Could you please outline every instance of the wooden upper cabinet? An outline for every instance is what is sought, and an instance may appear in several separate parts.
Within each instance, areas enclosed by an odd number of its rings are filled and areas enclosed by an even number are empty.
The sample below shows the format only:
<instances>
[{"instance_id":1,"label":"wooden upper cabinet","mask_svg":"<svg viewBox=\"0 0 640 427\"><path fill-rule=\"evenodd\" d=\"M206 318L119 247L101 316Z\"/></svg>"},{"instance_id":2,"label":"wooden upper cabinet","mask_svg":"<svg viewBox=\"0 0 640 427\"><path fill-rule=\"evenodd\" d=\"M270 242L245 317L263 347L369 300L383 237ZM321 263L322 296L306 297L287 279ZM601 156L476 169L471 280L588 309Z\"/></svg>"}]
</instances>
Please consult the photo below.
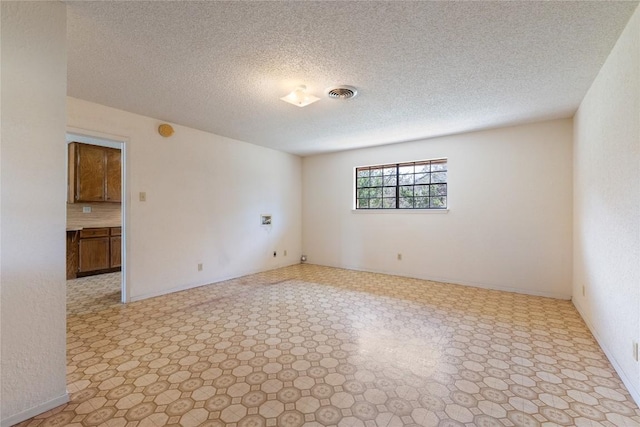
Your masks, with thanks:
<instances>
[{"instance_id":1,"label":"wooden upper cabinet","mask_svg":"<svg viewBox=\"0 0 640 427\"><path fill-rule=\"evenodd\" d=\"M121 150L81 143L73 142L69 144L69 160L68 199L69 203L82 202L121 202Z\"/></svg>"},{"instance_id":2,"label":"wooden upper cabinet","mask_svg":"<svg viewBox=\"0 0 640 427\"><path fill-rule=\"evenodd\" d=\"M105 156L103 147L83 144L78 144L76 152L77 152L75 161L76 169L76 200L86 202L105 201L105 196L104 180L106 169Z\"/></svg>"},{"instance_id":3,"label":"wooden upper cabinet","mask_svg":"<svg viewBox=\"0 0 640 427\"><path fill-rule=\"evenodd\" d=\"M121 195L122 191L121 186L121 151L113 148L106 148L106 201L113 202L121 202Z\"/></svg>"}]
</instances>

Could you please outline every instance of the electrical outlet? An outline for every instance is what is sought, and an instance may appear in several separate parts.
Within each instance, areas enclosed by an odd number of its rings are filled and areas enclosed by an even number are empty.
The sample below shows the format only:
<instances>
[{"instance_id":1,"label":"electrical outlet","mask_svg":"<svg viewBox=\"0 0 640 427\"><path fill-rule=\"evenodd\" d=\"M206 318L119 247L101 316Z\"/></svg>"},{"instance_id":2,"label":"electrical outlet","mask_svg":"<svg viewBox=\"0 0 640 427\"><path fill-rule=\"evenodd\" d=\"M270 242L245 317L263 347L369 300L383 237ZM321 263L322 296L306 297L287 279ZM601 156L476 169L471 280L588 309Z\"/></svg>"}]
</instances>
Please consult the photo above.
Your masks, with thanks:
<instances>
[{"instance_id":1,"label":"electrical outlet","mask_svg":"<svg viewBox=\"0 0 640 427\"><path fill-rule=\"evenodd\" d=\"M277 252L275 251L273 251L273 257L276 257L277 256Z\"/></svg>"},{"instance_id":2,"label":"electrical outlet","mask_svg":"<svg viewBox=\"0 0 640 427\"><path fill-rule=\"evenodd\" d=\"M284 250L283 255L283 256L287 256L287 250Z\"/></svg>"},{"instance_id":3,"label":"electrical outlet","mask_svg":"<svg viewBox=\"0 0 640 427\"><path fill-rule=\"evenodd\" d=\"M139 199L141 202L145 202L146 200L146 192L140 192L139 195Z\"/></svg>"},{"instance_id":4,"label":"electrical outlet","mask_svg":"<svg viewBox=\"0 0 640 427\"><path fill-rule=\"evenodd\" d=\"M638 361L639 359L639 353L638 342L633 342L633 354L634 360Z\"/></svg>"},{"instance_id":5,"label":"electrical outlet","mask_svg":"<svg viewBox=\"0 0 640 427\"><path fill-rule=\"evenodd\" d=\"M91 206L83 206L82 211L82 212L86 214L87 213L91 213L92 211L92 210Z\"/></svg>"},{"instance_id":6,"label":"electrical outlet","mask_svg":"<svg viewBox=\"0 0 640 427\"><path fill-rule=\"evenodd\" d=\"M397 260L401 261L402 259L402 255L403 254L399 253L397 255Z\"/></svg>"},{"instance_id":7,"label":"electrical outlet","mask_svg":"<svg viewBox=\"0 0 640 427\"><path fill-rule=\"evenodd\" d=\"M198 263L197 267L198 271L202 271L203 269L203 263Z\"/></svg>"}]
</instances>

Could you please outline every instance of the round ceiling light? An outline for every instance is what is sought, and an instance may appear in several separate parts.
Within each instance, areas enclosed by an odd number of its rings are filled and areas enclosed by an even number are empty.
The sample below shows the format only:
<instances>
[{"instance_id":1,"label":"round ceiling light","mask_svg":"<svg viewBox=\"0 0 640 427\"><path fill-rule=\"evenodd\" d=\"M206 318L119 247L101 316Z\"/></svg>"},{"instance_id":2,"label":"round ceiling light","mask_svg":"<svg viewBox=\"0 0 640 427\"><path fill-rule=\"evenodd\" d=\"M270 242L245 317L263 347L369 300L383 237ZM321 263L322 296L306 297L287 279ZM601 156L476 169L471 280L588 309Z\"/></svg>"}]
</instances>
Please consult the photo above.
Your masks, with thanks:
<instances>
[{"instance_id":1,"label":"round ceiling light","mask_svg":"<svg viewBox=\"0 0 640 427\"><path fill-rule=\"evenodd\" d=\"M161 136L165 137L169 137L174 134L174 130L172 126L168 124L164 123L165 124L161 124L158 128L158 132Z\"/></svg>"},{"instance_id":2,"label":"round ceiling light","mask_svg":"<svg viewBox=\"0 0 640 427\"><path fill-rule=\"evenodd\" d=\"M347 100L355 97L358 92L356 88L352 86L341 86L334 88L330 89L326 92L328 97L334 99Z\"/></svg>"}]
</instances>

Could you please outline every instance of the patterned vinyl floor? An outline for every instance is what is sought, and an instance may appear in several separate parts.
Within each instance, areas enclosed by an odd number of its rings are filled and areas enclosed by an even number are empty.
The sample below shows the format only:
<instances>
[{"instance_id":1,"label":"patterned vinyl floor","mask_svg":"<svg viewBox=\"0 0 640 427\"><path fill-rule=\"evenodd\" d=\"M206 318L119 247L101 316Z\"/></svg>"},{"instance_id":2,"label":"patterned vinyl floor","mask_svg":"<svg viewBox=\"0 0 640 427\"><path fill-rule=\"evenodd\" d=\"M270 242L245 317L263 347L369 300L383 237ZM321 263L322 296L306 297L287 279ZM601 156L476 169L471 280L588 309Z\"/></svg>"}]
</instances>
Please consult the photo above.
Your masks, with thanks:
<instances>
[{"instance_id":1,"label":"patterned vinyl floor","mask_svg":"<svg viewBox=\"0 0 640 427\"><path fill-rule=\"evenodd\" d=\"M411 279L301 264L125 305L119 303L119 273L73 280L68 283L68 380L71 402L19 425L24 426L239 426L340 426L344 427L445 426L640 426L640 411L570 302Z\"/></svg>"}]
</instances>

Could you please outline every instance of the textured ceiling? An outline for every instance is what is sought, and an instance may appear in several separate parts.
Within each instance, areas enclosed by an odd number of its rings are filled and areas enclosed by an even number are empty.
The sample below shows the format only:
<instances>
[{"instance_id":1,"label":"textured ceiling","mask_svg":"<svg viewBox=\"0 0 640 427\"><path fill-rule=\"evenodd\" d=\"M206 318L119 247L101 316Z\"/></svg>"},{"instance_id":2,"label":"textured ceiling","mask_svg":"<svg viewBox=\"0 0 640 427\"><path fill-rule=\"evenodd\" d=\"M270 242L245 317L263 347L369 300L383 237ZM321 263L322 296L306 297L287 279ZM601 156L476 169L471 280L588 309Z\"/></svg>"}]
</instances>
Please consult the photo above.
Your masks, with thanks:
<instances>
[{"instance_id":1,"label":"textured ceiling","mask_svg":"<svg viewBox=\"0 0 640 427\"><path fill-rule=\"evenodd\" d=\"M573 115L638 2L181 2L67 2L68 7L68 95L132 112L301 155L413 140L422 138ZM300 84L305 84L311 93L323 99L302 109L278 100ZM360 94L349 102L327 99L325 90L339 84L356 85Z\"/></svg>"}]
</instances>

